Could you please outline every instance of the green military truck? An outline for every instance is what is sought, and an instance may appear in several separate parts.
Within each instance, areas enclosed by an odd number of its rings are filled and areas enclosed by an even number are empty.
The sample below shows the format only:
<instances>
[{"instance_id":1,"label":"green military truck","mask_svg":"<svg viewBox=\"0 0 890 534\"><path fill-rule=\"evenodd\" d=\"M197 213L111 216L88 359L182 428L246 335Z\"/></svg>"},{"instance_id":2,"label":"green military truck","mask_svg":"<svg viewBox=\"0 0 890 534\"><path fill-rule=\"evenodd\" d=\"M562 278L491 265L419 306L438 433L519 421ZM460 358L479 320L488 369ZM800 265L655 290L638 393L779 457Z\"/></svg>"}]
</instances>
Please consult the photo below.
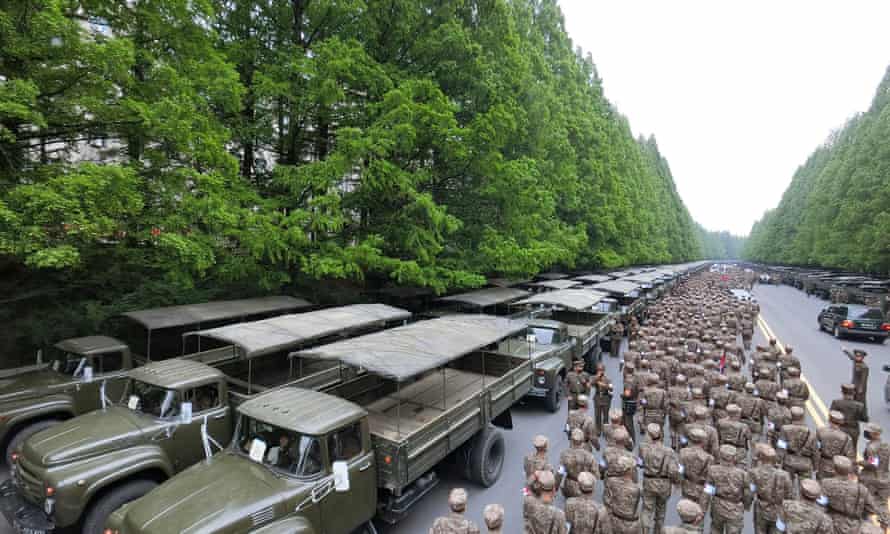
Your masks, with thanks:
<instances>
[{"instance_id":1,"label":"green military truck","mask_svg":"<svg viewBox=\"0 0 890 534\"><path fill-rule=\"evenodd\" d=\"M234 437L226 450L184 471L140 499L124 505L110 516L106 532L118 534L187 532L194 533L236 533L347 534L353 532L374 532L372 517L394 523L437 484L436 466L449 456L465 467L469 477L484 486L492 486L501 474L505 450L502 434L491 425L510 427L509 407L528 392L532 384L531 360L498 353L496 348L504 339L527 332L525 323L479 314L433 319L300 352L303 356L330 360L368 371L323 392L289 387L258 395L237 407L239 419Z\"/></svg>"},{"instance_id":2,"label":"green military truck","mask_svg":"<svg viewBox=\"0 0 890 534\"><path fill-rule=\"evenodd\" d=\"M641 320L646 306L646 299L641 296L640 287L638 283L633 282L626 280L612 280L588 286L593 290L609 295L618 300L618 319L627 327L631 316L635 316ZM619 274L627 276L624 272Z\"/></svg>"},{"instance_id":3,"label":"green military truck","mask_svg":"<svg viewBox=\"0 0 890 534\"><path fill-rule=\"evenodd\" d=\"M155 344L154 358L181 355L184 346L180 338L171 344L169 333L177 334L180 330L202 324L216 325L253 317L273 315L310 306L307 301L291 297L279 296L168 307L128 312L122 315L122 325L145 334L145 341L134 339L136 343L143 342L137 355L127 343L108 336L93 336L67 339L56 344L46 356L39 354L35 365L0 371L0 451L4 452L3 463L7 463L12 452L30 435L68 419L97 409L102 405L99 394L100 384L104 384L108 395L115 398L121 393L126 372L152 358L152 340ZM219 348L206 350L198 344L191 358L211 362L222 354Z\"/></svg>"},{"instance_id":4,"label":"green military truck","mask_svg":"<svg viewBox=\"0 0 890 534\"><path fill-rule=\"evenodd\" d=\"M49 532L58 527L78 527L86 534L100 534L109 513L120 505L148 492L152 488L210 453L202 445L202 433L217 443L227 443L233 435L232 408L256 393L286 384L310 388L335 385L355 372L341 370L338 362L290 356L290 351L385 328L410 319L410 312L380 304L362 304L283 316L200 331L186 334L228 344L228 357L217 361L211 366L185 357L153 362L127 372L118 392L111 394L106 382L100 389L105 408L69 420L31 436L14 458L12 478L0 487L0 509L19 532Z\"/></svg>"}]
</instances>

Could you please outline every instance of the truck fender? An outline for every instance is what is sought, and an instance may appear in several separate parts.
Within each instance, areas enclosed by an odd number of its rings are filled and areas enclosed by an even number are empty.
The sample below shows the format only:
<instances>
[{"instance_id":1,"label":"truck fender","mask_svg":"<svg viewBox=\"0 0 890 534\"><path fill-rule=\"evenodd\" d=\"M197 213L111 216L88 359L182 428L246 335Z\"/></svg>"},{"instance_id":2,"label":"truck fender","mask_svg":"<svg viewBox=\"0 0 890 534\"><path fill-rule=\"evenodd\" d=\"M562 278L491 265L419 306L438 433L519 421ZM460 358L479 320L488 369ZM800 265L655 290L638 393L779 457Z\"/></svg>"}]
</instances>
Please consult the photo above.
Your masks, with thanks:
<instances>
[{"instance_id":1,"label":"truck fender","mask_svg":"<svg viewBox=\"0 0 890 534\"><path fill-rule=\"evenodd\" d=\"M5 421L0 427L0 443L4 443L11 438L13 430L39 420L56 418L62 420L74 417L75 413L72 399L66 395L51 395L37 399L29 399L8 404L2 408L0 415L5 416Z\"/></svg>"},{"instance_id":2,"label":"truck fender","mask_svg":"<svg viewBox=\"0 0 890 534\"><path fill-rule=\"evenodd\" d=\"M159 482L171 477L175 472L173 465L160 448L149 445L140 446L111 452L89 460L90 465L80 464L79 472L88 471L92 482L83 494L81 506L84 510L96 494L122 481L143 476L154 479L159 476L144 476L150 473L161 475Z\"/></svg>"},{"instance_id":3,"label":"truck fender","mask_svg":"<svg viewBox=\"0 0 890 534\"><path fill-rule=\"evenodd\" d=\"M250 531L250 534L316 534L316 530L308 520L301 516L287 517L263 526Z\"/></svg>"}]
</instances>

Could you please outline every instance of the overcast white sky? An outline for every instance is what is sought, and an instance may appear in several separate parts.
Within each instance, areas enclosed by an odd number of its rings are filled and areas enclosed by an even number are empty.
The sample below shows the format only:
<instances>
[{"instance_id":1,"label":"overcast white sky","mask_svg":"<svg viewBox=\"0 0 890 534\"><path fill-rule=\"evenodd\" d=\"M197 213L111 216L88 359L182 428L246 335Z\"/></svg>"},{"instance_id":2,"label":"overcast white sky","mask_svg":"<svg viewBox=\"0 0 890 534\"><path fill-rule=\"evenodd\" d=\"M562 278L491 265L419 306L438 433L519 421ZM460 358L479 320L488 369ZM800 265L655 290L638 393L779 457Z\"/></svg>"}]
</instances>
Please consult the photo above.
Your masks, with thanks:
<instances>
[{"instance_id":1,"label":"overcast white sky","mask_svg":"<svg viewBox=\"0 0 890 534\"><path fill-rule=\"evenodd\" d=\"M795 170L828 135L854 113L866 110L890 60L890 0L754 0L736 1L692 0L560 0L572 41L593 55L608 97L630 121L635 134L655 134L662 154L668 159L680 193L693 217L707 228L745 235L764 211L777 205Z\"/></svg>"}]
</instances>

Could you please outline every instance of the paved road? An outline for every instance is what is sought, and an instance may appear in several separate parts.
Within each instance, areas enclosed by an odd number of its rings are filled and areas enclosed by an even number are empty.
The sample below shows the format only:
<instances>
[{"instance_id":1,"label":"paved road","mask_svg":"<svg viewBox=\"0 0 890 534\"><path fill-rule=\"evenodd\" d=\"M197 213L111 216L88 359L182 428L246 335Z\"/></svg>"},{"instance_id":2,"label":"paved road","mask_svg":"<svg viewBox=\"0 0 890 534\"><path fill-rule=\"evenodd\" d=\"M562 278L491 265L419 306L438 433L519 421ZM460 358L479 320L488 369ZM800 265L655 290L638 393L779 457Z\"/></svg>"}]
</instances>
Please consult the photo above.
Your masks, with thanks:
<instances>
[{"instance_id":1,"label":"paved road","mask_svg":"<svg viewBox=\"0 0 890 534\"><path fill-rule=\"evenodd\" d=\"M515 429L505 432L507 451L503 475L496 487L485 489L465 482L455 473L442 472L440 485L413 508L405 519L395 526L382 526L380 534L415 534L427 532L434 518L447 512L446 497L450 488L459 485L467 489L470 496L468 516L481 525L482 510L487 503L500 503L506 507L506 532L518 532L521 528L521 489L523 485L522 458L531 450L531 438L541 432L551 438L551 461L556 462L560 451L567 447L567 441L562 431L566 415L565 406L560 414L548 414L539 402L530 401L515 407L513 414ZM804 373L826 406L837 395L841 381L850 379L850 363L840 351L841 343L816 329L815 316L825 303L786 286L758 286L754 291L762 306L762 314L766 322L781 342L793 345L803 363ZM890 428L890 414L885 407L882 394L885 375L879 368L885 363L890 363L890 343L886 347L871 343L844 342L848 347L864 345L870 354L871 378L869 386L869 400L872 418L886 428ZM617 360L604 355L609 375L619 385ZM678 499L675 495L668 507L667 524L676 524L678 520L674 507ZM825 417L815 401L812 408L816 417L807 416L811 426ZM754 344L766 344L766 338L762 330L756 329ZM751 513L746 514L745 534L753 533ZM10 528L0 518L0 534L10 534Z\"/></svg>"}]
</instances>

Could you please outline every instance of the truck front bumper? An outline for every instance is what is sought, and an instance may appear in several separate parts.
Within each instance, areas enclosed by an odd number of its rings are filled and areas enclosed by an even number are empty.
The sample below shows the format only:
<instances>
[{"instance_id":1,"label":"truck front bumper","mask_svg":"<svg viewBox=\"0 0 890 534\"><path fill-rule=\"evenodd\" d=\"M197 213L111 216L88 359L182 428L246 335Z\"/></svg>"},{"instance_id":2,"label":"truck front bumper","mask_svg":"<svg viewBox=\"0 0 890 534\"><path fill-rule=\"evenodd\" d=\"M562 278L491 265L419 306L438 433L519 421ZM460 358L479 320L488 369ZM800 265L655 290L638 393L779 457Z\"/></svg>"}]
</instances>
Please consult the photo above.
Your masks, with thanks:
<instances>
[{"instance_id":1,"label":"truck front bumper","mask_svg":"<svg viewBox=\"0 0 890 534\"><path fill-rule=\"evenodd\" d=\"M15 483L10 479L0 484L0 510L14 531L21 534L43 534L53 532L55 528L55 524L40 507L24 499Z\"/></svg>"},{"instance_id":2,"label":"truck front bumper","mask_svg":"<svg viewBox=\"0 0 890 534\"><path fill-rule=\"evenodd\" d=\"M532 387L528 393L526 394L528 397L545 398L547 397L551 388Z\"/></svg>"}]
</instances>

